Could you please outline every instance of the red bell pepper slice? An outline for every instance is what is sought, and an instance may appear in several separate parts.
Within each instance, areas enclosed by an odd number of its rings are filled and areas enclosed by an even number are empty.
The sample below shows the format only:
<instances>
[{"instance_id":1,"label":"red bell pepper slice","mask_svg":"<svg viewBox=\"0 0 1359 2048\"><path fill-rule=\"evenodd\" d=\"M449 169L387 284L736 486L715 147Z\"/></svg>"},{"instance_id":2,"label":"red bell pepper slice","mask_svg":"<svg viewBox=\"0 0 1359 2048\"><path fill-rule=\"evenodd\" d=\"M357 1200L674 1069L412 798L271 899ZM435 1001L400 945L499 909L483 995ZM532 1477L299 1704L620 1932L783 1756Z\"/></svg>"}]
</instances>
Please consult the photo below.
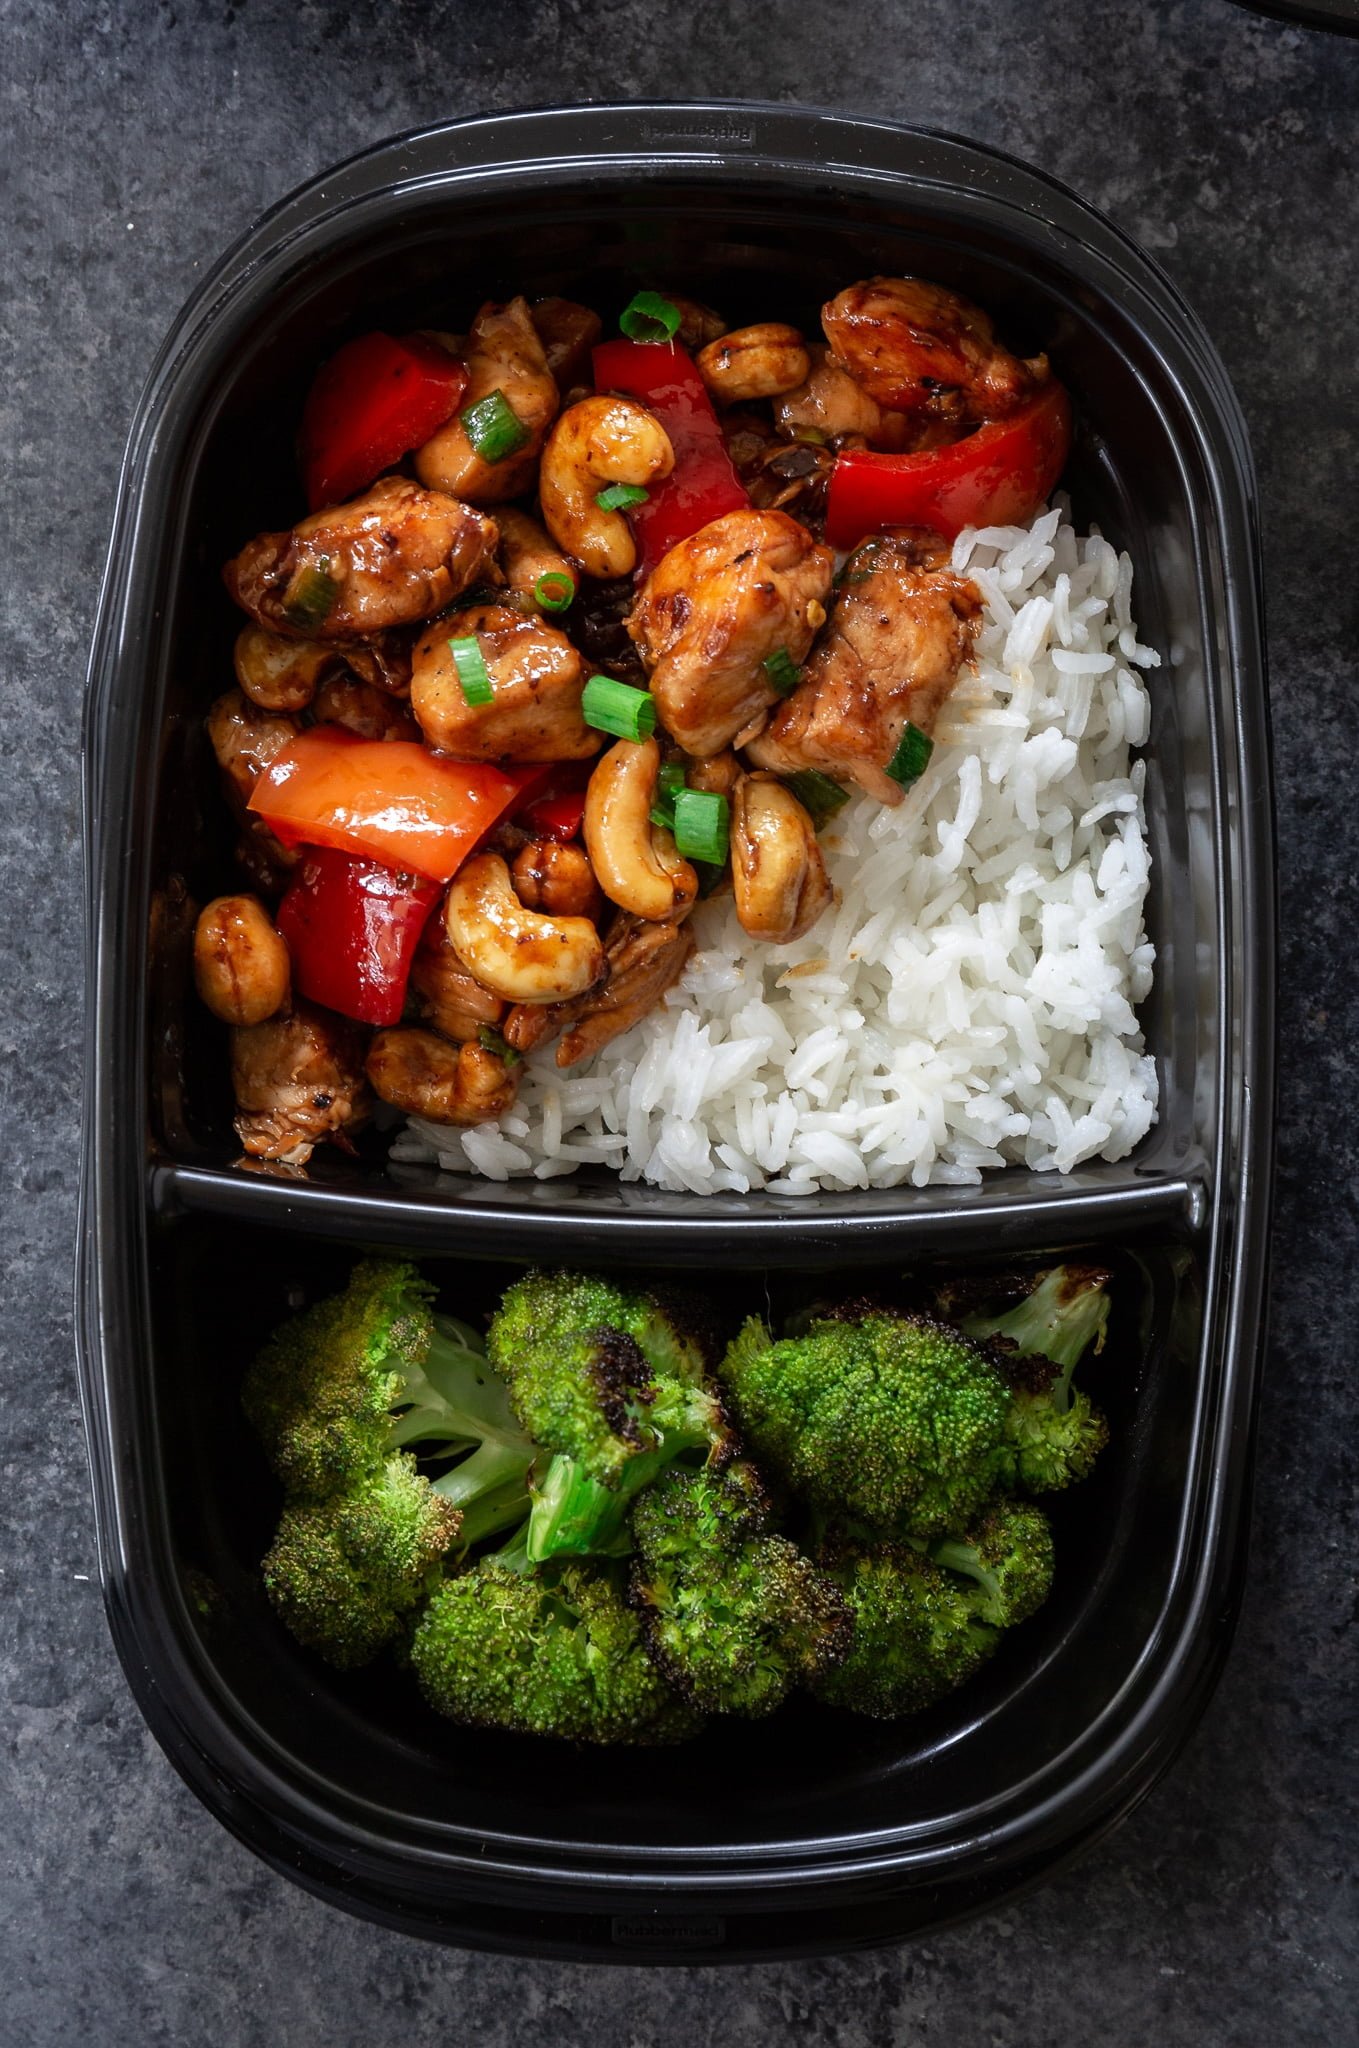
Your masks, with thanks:
<instances>
[{"instance_id":1,"label":"red bell pepper slice","mask_svg":"<svg viewBox=\"0 0 1359 2048\"><path fill-rule=\"evenodd\" d=\"M277 927L289 949L294 987L309 999L360 1022L381 1026L399 1023L403 1013L410 965L427 921L440 897L439 885L328 847L308 848L278 908Z\"/></svg>"},{"instance_id":2,"label":"red bell pepper slice","mask_svg":"<svg viewBox=\"0 0 1359 2048\"><path fill-rule=\"evenodd\" d=\"M520 799L530 772L438 756L416 741L367 741L336 725L326 724L301 732L260 772L248 807L263 817L283 842L334 847L446 883L492 825Z\"/></svg>"},{"instance_id":3,"label":"red bell pepper slice","mask_svg":"<svg viewBox=\"0 0 1359 2048\"><path fill-rule=\"evenodd\" d=\"M853 450L838 455L832 472L827 503L826 540L837 549L851 548L867 535L897 526L927 527L950 541L966 526L1025 524L1049 495L1064 468L1070 445L1073 408L1065 388L1053 380L1022 408L1003 419L986 423L960 441L916 453L890 454Z\"/></svg>"},{"instance_id":4,"label":"red bell pepper slice","mask_svg":"<svg viewBox=\"0 0 1359 2048\"><path fill-rule=\"evenodd\" d=\"M301 456L309 506L314 511L354 496L409 451L425 443L456 411L467 384L467 368L434 342L415 334L399 340L378 330L348 343L323 365L313 383L304 408L301 433Z\"/></svg>"},{"instance_id":5,"label":"red bell pepper slice","mask_svg":"<svg viewBox=\"0 0 1359 2048\"><path fill-rule=\"evenodd\" d=\"M579 835L582 827L586 800L585 790L541 798L529 806L523 814L525 826L541 838L550 838L562 844L568 843Z\"/></svg>"},{"instance_id":6,"label":"red bell pepper slice","mask_svg":"<svg viewBox=\"0 0 1359 2048\"><path fill-rule=\"evenodd\" d=\"M730 458L717 416L701 377L691 358L680 345L640 343L622 339L599 344L593 351L594 383L599 392L618 391L638 399L660 420L674 448L675 464L671 475L651 487L647 501L628 513L639 550L638 579L647 577L669 549L711 521L751 503Z\"/></svg>"},{"instance_id":7,"label":"red bell pepper slice","mask_svg":"<svg viewBox=\"0 0 1359 2048\"><path fill-rule=\"evenodd\" d=\"M515 821L539 837L550 838L564 844L577 837L582 829L588 781L595 765L594 761L564 763L549 767L541 793L534 791L532 800L513 814Z\"/></svg>"}]
</instances>

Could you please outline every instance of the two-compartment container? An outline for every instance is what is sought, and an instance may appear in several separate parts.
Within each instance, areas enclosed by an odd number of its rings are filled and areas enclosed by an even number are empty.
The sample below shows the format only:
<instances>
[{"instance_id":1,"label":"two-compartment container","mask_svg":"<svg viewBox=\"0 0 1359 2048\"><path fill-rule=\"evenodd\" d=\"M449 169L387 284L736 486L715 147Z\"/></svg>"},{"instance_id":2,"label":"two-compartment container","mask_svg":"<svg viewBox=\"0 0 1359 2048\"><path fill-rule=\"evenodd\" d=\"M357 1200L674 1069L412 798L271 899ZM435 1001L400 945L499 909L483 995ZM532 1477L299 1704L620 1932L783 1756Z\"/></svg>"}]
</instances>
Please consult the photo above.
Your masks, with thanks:
<instances>
[{"instance_id":1,"label":"two-compartment container","mask_svg":"<svg viewBox=\"0 0 1359 2048\"><path fill-rule=\"evenodd\" d=\"M1143 1794L1193 1725L1225 1652L1240 1586L1267 1239L1272 1101L1273 883L1265 689L1249 451L1233 397L1211 346L1166 279L1104 219L1037 173L967 143L879 124L759 105L608 106L492 117L424 132L367 153L289 199L233 250L178 320L154 368L131 436L93 658L86 732L90 992L78 1327L104 1586L116 1646L150 1726L210 1810L274 1865L351 1909L447 1940L580 1958L719 1960L850 1947L934 1924L1034 1880L1103 1832ZM815 328L818 304L850 278L912 270L965 290L1024 352L1046 347L1077 400L1079 430L1068 479L1080 526L1096 522L1134 557L1140 635L1159 648L1147 787L1158 978L1144 1020L1160 1076L1161 1120L1131 1159L1058 1177L1006 1170L976 1189L698 1199L592 1178L498 1184L323 1154L304 1183L237 1168L222 1035L194 1002L187 962L193 906L224 885L229 831L201 721L226 679L234 620L218 567L250 531L294 517L293 427L315 362L367 326L458 325L484 296L556 292L615 304L639 284L667 283L719 304L733 323L775 312ZM277 1496L238 1410L243 1362L284 1307L338 1279L357 1243L422 1253L467 1313L489 1302L518 1259L685 1269L689 1283L732 1308L769 1289L776 1307L932 1263L1096 1246L1116 1269L1119 1337L1087 1381L1112 1414L1116 1441L1093 1482L1057 1503L1059 1578L1050 1603L964 1692L921 1718L874 1724L800 1703L767 1723L722 1725L674 1753L584 1752L444 1724L385 1666L341 1679L299 1650L271 1617L257 1581Z\"/></svg>"}]
</instances>

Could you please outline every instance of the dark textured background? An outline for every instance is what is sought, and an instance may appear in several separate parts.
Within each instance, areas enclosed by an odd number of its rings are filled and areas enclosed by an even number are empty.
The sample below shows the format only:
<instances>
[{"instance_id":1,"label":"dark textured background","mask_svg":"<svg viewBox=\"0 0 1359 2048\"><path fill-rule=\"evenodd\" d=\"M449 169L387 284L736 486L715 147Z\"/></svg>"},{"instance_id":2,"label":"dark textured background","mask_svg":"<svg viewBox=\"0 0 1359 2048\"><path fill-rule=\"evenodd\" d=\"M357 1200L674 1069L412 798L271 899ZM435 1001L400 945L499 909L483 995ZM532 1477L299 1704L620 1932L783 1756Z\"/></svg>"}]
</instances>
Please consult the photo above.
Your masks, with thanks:
<instances>
[{"instance_id":1,"label":"dark textured background","mask_svg":"<svg viewBox=\"0 0 1359 2048\"><path fill-rule=\"evenodd\" d=\"M4 415L0 1046L5 1203L0 1430L0 2043L6 2048L183 2044L516 2044L544 2033L561 2048L943 2041L951 2048L1333 2045L1355 2039L1355 1405L1351 1356L1359 1326L1358 1118L1346 1090L1359 1018L1354 952L1358 769L1354 575L1316 570L1359 515L1353 316L1359 45L1253 16L1225 4L925 0L744 8L713 0L653 11L640 0L498 0L490 7L393 0L385 5L8 2L1 6ZM1239 1637L1222 1689L1174 1774L1084 1865L1023 1903L905 1950L724 1973L572 1970L443 1952L351 1921L271 1876L199 1810L145 1734L112 1655L100 1609L74 1382L70 1304L80 1065L78 718L83 668L122 442L141 379L171 315L222 246L291 185L388 132L451 115L544 100L745 93L901 117L996 142L1059 175L1107 210L1162 261L1208 323L1242 395L1262 478L1282 860L1282 1077L1274 1340L1263 1405L1252 1570Z\"/></svg>"}]
</instances>

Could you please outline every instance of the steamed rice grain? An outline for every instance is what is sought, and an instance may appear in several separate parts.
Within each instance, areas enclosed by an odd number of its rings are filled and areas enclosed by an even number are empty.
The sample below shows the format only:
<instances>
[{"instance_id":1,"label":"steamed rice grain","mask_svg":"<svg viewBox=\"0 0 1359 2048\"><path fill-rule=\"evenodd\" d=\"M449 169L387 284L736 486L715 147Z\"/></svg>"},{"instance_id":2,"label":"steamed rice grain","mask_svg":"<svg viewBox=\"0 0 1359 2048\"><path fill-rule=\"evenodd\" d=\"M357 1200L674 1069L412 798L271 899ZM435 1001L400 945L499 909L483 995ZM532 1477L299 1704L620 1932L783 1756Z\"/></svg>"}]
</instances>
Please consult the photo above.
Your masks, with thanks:
<instances>
[{"instance_id":1,"label":"steamed rice grain","mask_svg":"<svg viewBox=\"0 0 1359 2048\"><path fill-rule=\"evenodd\" d=\"M578 1069L562 1074L549 1049L529 1059L515 1110L497 1126L456 1130L410 1119L392 1154L496 1178L553 1177L592 1162L670 1190L786 1192L973 1182L1007 1162L1062 1173L1091 1158L1122 1159L1155 1122L1158 1082L1134 1012L1150 990L1154 956L1143 922L1150 867L1143 817L1144 766L1129 755L1148 735L1151 707L1141 673L1160 657L1139 642L1131 612L1132 565L1097 534L1079 537L1056 508L1025 528L989 528L959 537L953 565L973 577L986 600L975 660L941 714L932 761L899 808L856 798L821 835L838 902L799 942L776 949L743 933L728 892L694 911L698 947L669 1001Z\"/></svg>"}]
</instances>

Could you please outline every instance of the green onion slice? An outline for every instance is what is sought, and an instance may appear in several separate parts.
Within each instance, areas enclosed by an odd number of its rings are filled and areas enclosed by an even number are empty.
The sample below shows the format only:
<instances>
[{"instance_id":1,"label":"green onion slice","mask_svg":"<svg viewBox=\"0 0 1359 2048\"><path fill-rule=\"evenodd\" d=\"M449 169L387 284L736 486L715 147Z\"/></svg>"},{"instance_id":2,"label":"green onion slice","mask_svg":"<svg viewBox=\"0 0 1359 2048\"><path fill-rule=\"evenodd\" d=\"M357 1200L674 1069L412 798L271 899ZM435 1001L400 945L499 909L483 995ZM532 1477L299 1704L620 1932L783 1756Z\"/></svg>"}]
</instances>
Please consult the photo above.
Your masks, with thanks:
<instances>
[{"instance_id":1,"label":"green onion slice","mask_svg":"<svg viewBox=\"0 0 1359 2048\"><path fill-rule=\"evenodd\" d=\"M477 707L492 703L494 695L493 686L475 635L449 639L449 644L464 699L469 707Z\"/></svg>"},{"instance_id":2,"label":"green onion slice","mask_svg":"<svg viewBox=\"0 0 1359 2048\"><path fill-rule=\"evenodd\" d=\"M795 772L784 779L787 786L807 811L818 831L822 825L849 801L849 792L819 770L809 769Z\"/></svg>"},{"instance_id":3,"label":"green onion slice","mask_svg":"<svg viewBox=\"0 0 1359 2048\"><path fill-rule=\"evenodd\" d=\"M581 708L585 722L595 729L636 742L650 738L656 727L656 706L649 693L606 676L596 674L589 677L582 695Z\"/></svg>"},{"instance_id":4,"label":"green onion slice","mask_svg":"<svg viewBox=\"0 0 1359 2048\"><path fill-rule=\"evenodd\" d=\"M640 291L620 315L619 325L624 335L632 341L644 343L665 343L671 341L681 325L681 311L672 301L653 291Z\"/></svg>"},{"instance_id":5,"label":"green onion slice","mask_svg":"<svg viewBox=\"0 0 1359 2048\"><path fill-rule=\"evenodd\" d=\"M607 511L624 510L647 502L648 494L646 488L618 483L608 486L597 494L595 501L600 508Z\"/></svg>"},{"instance_id":6,"label":"green onion slice","mask_svg":"<svg viewBox=\"0 0 1359 2048\"><path fill-rule=\"evenodd\" d=\"M459 419L478 456L488 463L500 462L521 449L530 438L529 430L519 418L502 390L498 387L487 396L462 410Z\"/></svg>"},{"instance_id":7,"label":"green onion slice","mask_svg":"<svg viewBox=\"0 0 1359 2048\"><path fill-rule=\"evenodd\" d=\"M675 825L674 834L677 851L686 858L720 864L727 858L729 838L729 806L726 797L719 793L684 789L677 793L674 802Z\"/></svg>"},{"instance_id":8,"label":"green onion slice","mask_svg":"<svg viewBox=\"0 0 1359 2048\"><path fill-rule=\"evenodd\" d=\"M673 833L675 826L674 804L678 793L685 788L685 769L682 763L674 760L662 764L658 774L655 798L649 815L652 823Z\"/></svg>"},{"instance_id":9,"label":"green onion slice","mask_svg":"<svg viewBox=\"0 0 1359 2048\"><path fill-rule=\"evenodd\" d=\"M781 697L789 695L797 686L801 677L801 670L793 661L786 648L780 647L763 660L762 666L770 686Z\"/></svg>"},{"instance_id":10,"label":"green onion slice","mask_svg":"<svg viewBox=\"0 0 1359 2048\"><path fill-rule=\"evenodd\" d=\"M891 760L886 765L886 773L903 787L908 787L917 780L930 760L934 746L933 740L908 721L903 730Z\"/></svg>"},{"instance_id":11,"label":"green onion slice","mask_svg":"<svg viewBox=\"0 0 1359 2048\"><path fill-rule=\"evenodd\" d=\"M289 623L303 630L319 626L333 607L339 594L340 582L330 574L330 556L322 556L317 564L303 567L292 580L283 602L283 613Z\"/></svg>"},{"instance_id":12,"label":"green onion slice","mask_svg":"<svg viewBox=\"0 0 1359 2048\"><path fill-rule=\"evenodd\" d=\"M478 1031L478 1042L485 1049L501 1058L508 1068L519 1063L522 1057L518 1051L511 1047L501 1034L490 1025L482 1025Z\"/></svg>"},{"instance_id":13,"label":"green onion slice","mask_svg":"<svg viewBox=\"0 0 1359 2048\"><path fill-rule=\"evenodd\" d=\"M566 611L573 601L576 593L575 581L565 572L549 571L539 576L535 583L533 594L538 605L544 612L555 613Z\"/></svg>"}]
</instances>

